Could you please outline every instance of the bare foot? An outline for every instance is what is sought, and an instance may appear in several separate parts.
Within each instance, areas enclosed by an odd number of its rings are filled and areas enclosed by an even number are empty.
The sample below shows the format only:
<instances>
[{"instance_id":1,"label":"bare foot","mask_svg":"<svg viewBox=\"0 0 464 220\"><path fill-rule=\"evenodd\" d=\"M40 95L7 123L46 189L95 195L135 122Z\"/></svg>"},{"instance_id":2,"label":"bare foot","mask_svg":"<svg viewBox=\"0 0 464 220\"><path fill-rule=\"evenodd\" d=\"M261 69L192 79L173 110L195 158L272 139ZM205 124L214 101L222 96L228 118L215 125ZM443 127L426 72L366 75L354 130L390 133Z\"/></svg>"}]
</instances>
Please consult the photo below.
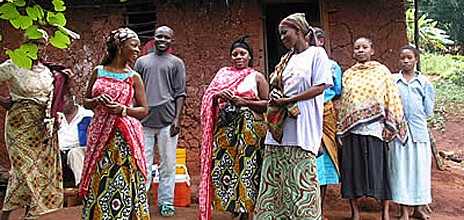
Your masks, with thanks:
<instances>
[{"instance_id":1,"label":"bare foot","mask_svg":"<svg viewBox=\"0 0 464 220\"><path fill-rule=\"evenodd\" d=\"M385 200L381 202L383 203L383 204L382 219L383 220L390 220L389 210L389 206L390 202Z\"/></svg>"},{"instance_id":2,"label":"bare foot","mask_svg":"<svg viewBox=\"0 0 464 220\"><path fill-rule=\"evenodd\" d=\"M409 220L409 207L404 205L399 206L401 207L401 215L399 219L400 220Z\"/></svg>"},{"instance_id":3,"label":"bare foot","mask_svg":"<svg viewBox=\"0 0 464 220\"><path fill-rule=\"evenodd\" d=\"M359 210L357 206L357 201L354 199L350 199L351 213L352 213L351 220L359 220L361 219L360 216Z\"/></svg>"},{"instance_id":4,"label":"bare foot","mask_svg":"<svg viewBox=\"0 0 464 220\"><path fill-rule=\"evenodd\" d=\"M423 206L420 206L414 209L413 217L418 219L425 220L430 220L431 218L426 212L423 208Z\"/></svg>"}]
</instances>

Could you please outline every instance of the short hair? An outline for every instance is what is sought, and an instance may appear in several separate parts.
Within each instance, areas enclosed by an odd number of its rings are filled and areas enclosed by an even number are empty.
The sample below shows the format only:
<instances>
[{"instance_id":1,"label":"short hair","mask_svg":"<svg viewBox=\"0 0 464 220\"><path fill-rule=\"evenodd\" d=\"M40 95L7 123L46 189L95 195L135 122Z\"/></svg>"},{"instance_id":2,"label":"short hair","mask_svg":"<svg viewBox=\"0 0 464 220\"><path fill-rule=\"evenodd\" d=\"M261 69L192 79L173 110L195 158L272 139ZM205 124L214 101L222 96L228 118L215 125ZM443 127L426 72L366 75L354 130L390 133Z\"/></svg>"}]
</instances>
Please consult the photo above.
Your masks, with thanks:
<instances>
[{"instance_id":1,"label":"short hair","mask_svg":"<svg viewBox=\"0 0 464 220\"><path fill-rule=\"evenodd\" d=\"M316 38L319 39L324 38L322 39L326 40L326 34L323 29L318 27L314 27L315 33Z\"/></svg>"},{"instance_id":2,"label":"short hair","mask_svg":"<svg viewBox=\"0 0 464 220\"><path fill-rule=\"evenodd\" d=\"M363 39L367 40L371 47L374 48L374 46L373 42L370 38L366 37L360 37L356 39L355 42L361 39Z\"/></svg>"},{"instance_id":3,"label":"short hair","mask_svg":"<svg viewBox=\"0 0 464 220\"><path fill-rule=\"evenodd\" d=\"M406 45L402 47L401 47L399 51L400 53L404 50L409 50L413 51L414 54L416 58L420 59L420 51L416 48L410 45Z\"/></svg>"}]
</instances>

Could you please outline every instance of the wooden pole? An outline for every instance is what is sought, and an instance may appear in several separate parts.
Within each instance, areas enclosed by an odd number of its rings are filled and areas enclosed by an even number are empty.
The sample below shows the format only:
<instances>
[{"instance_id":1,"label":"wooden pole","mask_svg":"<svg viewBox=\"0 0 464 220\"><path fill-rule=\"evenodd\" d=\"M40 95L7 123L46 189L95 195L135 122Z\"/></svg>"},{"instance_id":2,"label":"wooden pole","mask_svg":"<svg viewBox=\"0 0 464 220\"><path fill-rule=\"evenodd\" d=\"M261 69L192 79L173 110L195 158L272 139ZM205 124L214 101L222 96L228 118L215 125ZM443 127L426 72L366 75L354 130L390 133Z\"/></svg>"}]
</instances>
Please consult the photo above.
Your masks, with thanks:
<instances>
[{"instance_id":1,"label":"wooden pole","mask_svg":"<svg viewBox=\"0 0 464 220\"><path fill-rule=\"evenodd\" d=\"M419 28L418 24L419 14L419 9L418 0L414 0L414 40L415 46L418 50L419 48ZM417 70L420 71L420 60L419 60L416 66Z\"/></svg>"}]
</instances>

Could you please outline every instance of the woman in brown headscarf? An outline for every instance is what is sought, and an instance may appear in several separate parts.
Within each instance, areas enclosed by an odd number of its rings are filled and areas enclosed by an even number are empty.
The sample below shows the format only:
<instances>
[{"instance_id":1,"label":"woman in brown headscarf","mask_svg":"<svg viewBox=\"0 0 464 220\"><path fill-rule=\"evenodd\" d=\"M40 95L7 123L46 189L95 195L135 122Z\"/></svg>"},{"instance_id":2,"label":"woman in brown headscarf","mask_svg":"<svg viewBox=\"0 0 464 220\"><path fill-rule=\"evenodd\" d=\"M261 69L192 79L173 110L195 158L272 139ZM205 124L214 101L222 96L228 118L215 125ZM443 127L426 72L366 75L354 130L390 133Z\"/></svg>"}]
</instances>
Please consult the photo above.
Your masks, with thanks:
<instances>
[{"instance_id":1,"label":"woman in brown headscarf","mask_svg":"<svg viewBox=\"0 0 464 220\"><path fill-rule=\"evenodd\" d=\"M34 219L43 214L54 211L62 207L63 201L63 191L61 171L61 165L57 140L56 128L52 113L53 84L54 80L52 72L42 62L44 47L48 44L49 35L43 30L39 29L43 38L32 40L27 39L27 43L34 45L38 48L38 59L33 61L32 70L18 67L10 59L0 65L0 82L6 82L10 90L9 98L0 97L0 104L7 109L5 136L6 144L11 164L11 175L9 179L7 190L3 205L2 220L7 220L12 210L26 207L25 219Z\"/></svg>"},{"instance_id":2,"label":"woman in brown headscarf","mask_svg":"<svg viewBox=\"0 0 464 220\"><path fill-rule=\"evenodd\" d=\"M270 96L271 100L268 105L268 126L270 130L266 137L260 188L256 209L255 219L320 219L321 214L319 184L317 179L316 158L321 142L324 102L322 94L325 88L333 85L327 54L323 48L308 45L305 36L314 37L314 33L302 13L296 13L287 17L280 22L279 29L282 41L290 51L277 66L275 71L271 76Z\"/></svg>"}]
</instances>

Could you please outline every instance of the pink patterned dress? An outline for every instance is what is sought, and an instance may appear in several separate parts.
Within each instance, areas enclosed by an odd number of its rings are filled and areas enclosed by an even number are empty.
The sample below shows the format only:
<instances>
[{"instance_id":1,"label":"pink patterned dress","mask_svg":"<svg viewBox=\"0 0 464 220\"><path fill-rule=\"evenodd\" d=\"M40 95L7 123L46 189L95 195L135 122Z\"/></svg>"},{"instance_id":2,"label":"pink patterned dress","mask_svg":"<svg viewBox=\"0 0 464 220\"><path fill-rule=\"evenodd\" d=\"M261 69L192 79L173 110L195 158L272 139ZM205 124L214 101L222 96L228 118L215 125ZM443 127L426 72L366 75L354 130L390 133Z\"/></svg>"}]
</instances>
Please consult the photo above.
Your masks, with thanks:
<instances>
[{"instance_id":1,"label":"pink patterned dress","mask_svg":"<svg viewBox=\"0 0 464 220\"><path fill-rule=\"evenodd\" d=\"M145 184L147 173L144 151L144 139L142 126L138 119L130 116L111 115L104 106L98 106L94 109L95 114L88 128L88 137L83 171L80 189L80 196L84 199L82 219L150 219L147 195L145 189ZM133 72L123 74L107 72L100 66L98 70L98 76L92 91L94 97L104 93L110 95L115 102L128 106L132 105L133 90L132 79Z\"/></svg>"}]
</instances>

